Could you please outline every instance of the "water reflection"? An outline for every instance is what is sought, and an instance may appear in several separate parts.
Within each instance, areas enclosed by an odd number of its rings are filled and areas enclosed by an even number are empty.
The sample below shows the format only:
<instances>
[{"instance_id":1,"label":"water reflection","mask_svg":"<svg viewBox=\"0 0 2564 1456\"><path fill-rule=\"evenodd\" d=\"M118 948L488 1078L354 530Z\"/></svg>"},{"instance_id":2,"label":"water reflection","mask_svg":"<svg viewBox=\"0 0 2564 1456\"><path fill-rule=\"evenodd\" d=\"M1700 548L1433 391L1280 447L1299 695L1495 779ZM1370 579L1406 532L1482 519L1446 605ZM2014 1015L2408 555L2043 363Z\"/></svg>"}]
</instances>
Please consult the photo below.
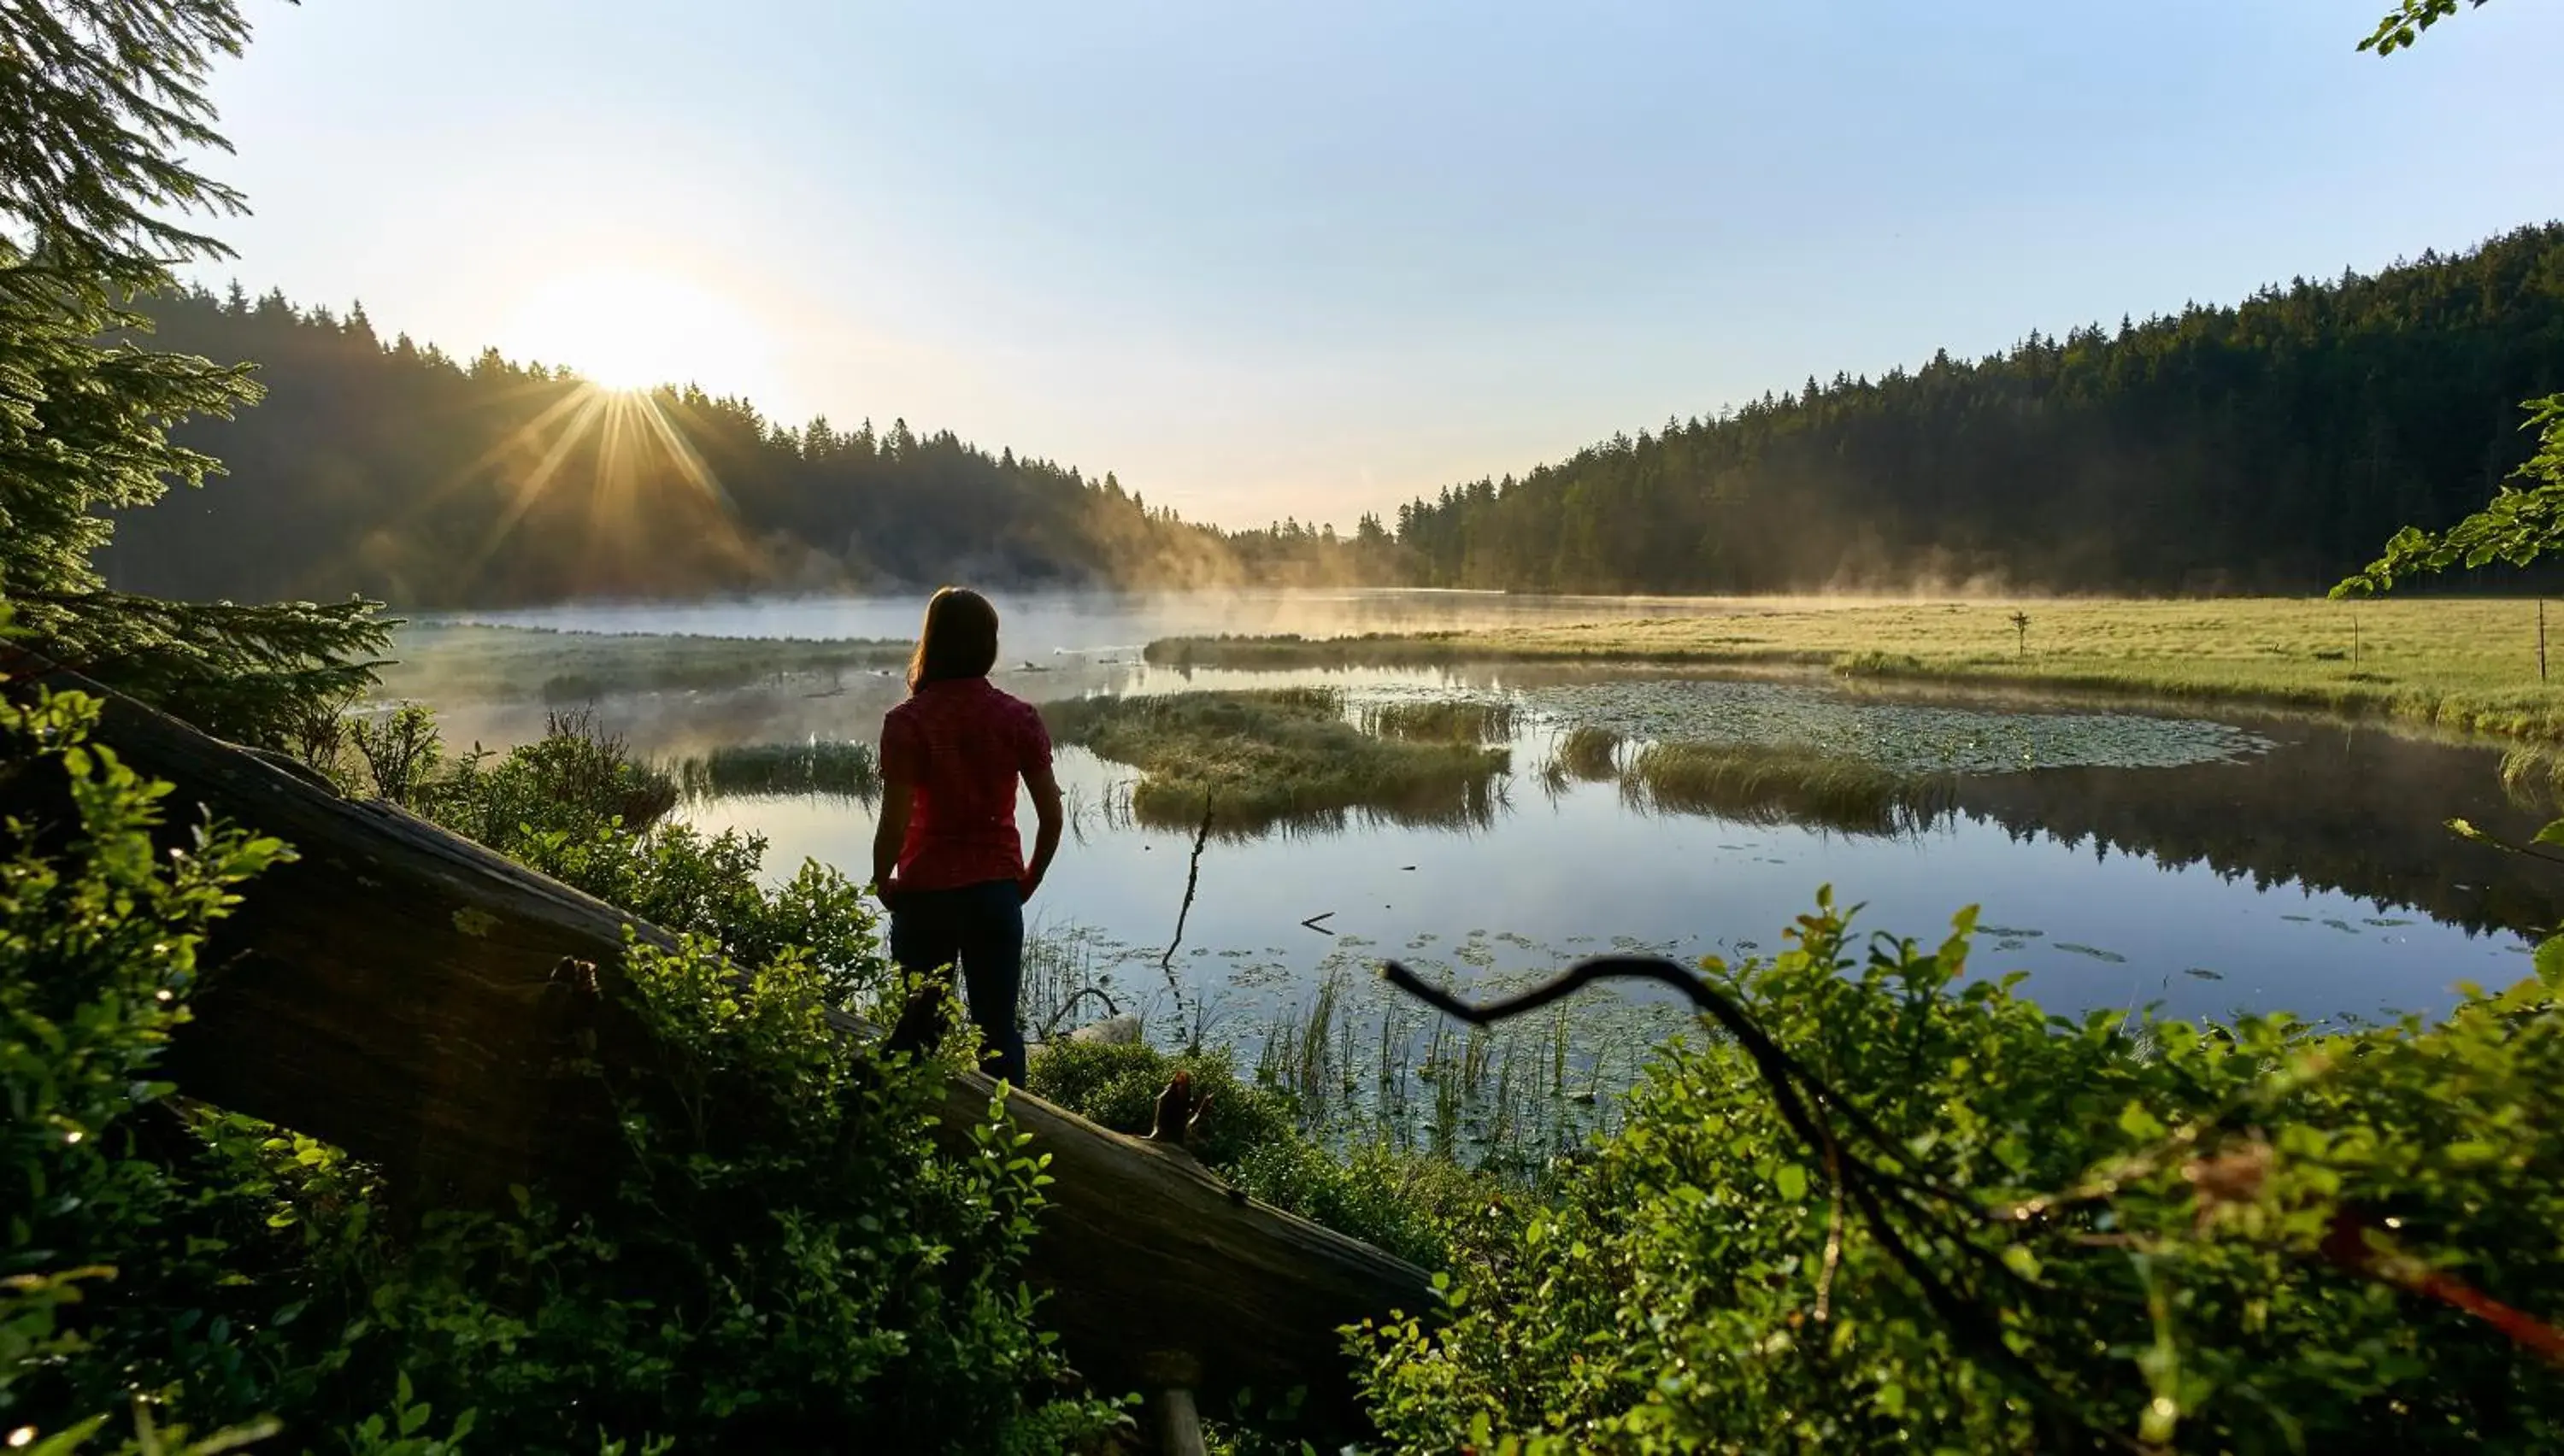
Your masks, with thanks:
<instances>
[{"instance_id":1,"label":"water reflection","mask_svg":"<svg viewBox=\"0 0 2564 1456\"><path fill-rule=\"evenodd\" d=\"M2463 817L2494 834L2524 842L2547 818L2502 793L2497 749L2416 739L2379 728L2273 721L2253 725L2276 745L2255 761L2137 770L2062 768L1962 779L1956 807L1974 821L1998 825L2015 838L2144 856L2167 865L2204 865L2222 878L2264 890L2295 884L2416 910L2469 931L2539 933L2556 926L2564 901L2564 870L2459 839L2445 827L2450 817Z\"/></svg>"}]
</instances>

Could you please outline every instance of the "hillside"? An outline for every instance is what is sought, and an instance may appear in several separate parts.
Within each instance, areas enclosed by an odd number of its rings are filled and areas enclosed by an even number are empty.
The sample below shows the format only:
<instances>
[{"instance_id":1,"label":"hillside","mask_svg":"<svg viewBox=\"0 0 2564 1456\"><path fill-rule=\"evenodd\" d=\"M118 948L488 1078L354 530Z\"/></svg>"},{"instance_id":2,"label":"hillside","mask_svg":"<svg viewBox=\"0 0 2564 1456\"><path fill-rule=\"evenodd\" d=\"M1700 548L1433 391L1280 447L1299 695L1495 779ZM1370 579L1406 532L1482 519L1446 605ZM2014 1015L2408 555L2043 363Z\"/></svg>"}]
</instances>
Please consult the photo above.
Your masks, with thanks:
<instances>
[{"instance_id":1,"label":"hillside","mask_svg":"<svg viewBox=\"0 0 2564 1456\"><path fill-rule=\"evenodd\" d=\"M2177 315L2027 337L2008 353L1970 362L1942 354L1874 380L1847 376L1598 445L1523 476L1458 485L1398 512L1398 538L1426 584L1584 591L1757 592L1964 585L2092 592L2304 591L2323 588L2369 560L2399 525L2444 525L2477 507L2531 451L2518 402L2564 387L2564 223L2517 230L2456 257L2433 254L2375 275L2265 289L2238 307L2189 307Z\"/></svg>"},{"instance_id":2,"label":"hillside","mask_svg":"<svg viewBox=\"0 0 2564 1456\"><path fill-rule=\"evenodd\" d=\"M823 418L786 428L746 401L684 387L643 397L600 391L562 370L485 352L468 362L375 332L360 306L342 317L272 294L254 303L235 289L227 300L198 290L152 301L153 347L254 364L266 398L229 420L197 419L172 432L180 442L224 461L227 476L122 517L102 565L117 588L182 599L337 598L356 592L404 607L485 606L583 597L683 597L742 591L914 586L958 578L1015 586L1138 586L1343 580L1353 555L1305 526L1229 533L1184 521L1106 475L967 444L949 431L920 436L904 420L843 430Z\"/></svg>"}]
</instances>

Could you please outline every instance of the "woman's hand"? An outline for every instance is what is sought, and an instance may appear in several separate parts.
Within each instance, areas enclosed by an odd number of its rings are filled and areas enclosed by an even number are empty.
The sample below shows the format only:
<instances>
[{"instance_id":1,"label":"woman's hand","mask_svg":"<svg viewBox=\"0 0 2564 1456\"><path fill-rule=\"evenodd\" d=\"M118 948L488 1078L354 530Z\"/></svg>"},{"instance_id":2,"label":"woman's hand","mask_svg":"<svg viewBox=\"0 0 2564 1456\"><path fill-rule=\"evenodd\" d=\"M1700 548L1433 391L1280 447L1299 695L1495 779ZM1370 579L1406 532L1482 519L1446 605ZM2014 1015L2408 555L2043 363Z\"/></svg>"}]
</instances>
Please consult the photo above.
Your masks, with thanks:
<instances>
[{"instance_id":1,"label":"woman's hand","mask_svg":"<svg viewBox=\"0 0 2564 1456\"><path fill-rule=\"evenodd\" d=\"M1018 880L1019 903L1029 903L1042 885L1042 876L1034 873L1028 873Z\"/></svg>"},{"instance_id":2,"label":"woman's hand","mask_svg":"<svg viewBox=\"0 0 2564 1456\"><path fill-rule=\"evenodd\" d=\"M869 888L871 893L885 909L895 910L897 901L904 893L898 885L890 880L876 879Z\"/></svg>"}]
</instances>

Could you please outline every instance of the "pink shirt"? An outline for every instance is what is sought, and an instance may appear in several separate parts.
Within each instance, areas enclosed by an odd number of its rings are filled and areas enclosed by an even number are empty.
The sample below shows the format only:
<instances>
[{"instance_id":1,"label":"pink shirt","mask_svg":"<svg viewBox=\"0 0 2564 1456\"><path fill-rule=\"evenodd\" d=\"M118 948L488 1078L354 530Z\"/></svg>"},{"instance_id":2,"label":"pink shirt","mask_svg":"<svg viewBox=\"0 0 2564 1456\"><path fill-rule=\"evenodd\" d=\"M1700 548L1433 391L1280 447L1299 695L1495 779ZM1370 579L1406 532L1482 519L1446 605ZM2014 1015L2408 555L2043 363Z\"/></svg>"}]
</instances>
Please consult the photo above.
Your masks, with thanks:
<instances>
[{"instance_id":1,"label":"pink shirt","mask_svg":"<svg viewBox=\"0 0 2564 1456\"><path fill-rule=\"evenodd\" d=\"M1019 776L1050 764L1051 746L1040 715L1031 706L993 687L984 677L930 683L885 715L880 751L885 774L903 774L916 788L912 811L897 867L897 883L911 891L939 890L1020 878L1025 868L1015 818Z\"/></svg>"}]
</instances>

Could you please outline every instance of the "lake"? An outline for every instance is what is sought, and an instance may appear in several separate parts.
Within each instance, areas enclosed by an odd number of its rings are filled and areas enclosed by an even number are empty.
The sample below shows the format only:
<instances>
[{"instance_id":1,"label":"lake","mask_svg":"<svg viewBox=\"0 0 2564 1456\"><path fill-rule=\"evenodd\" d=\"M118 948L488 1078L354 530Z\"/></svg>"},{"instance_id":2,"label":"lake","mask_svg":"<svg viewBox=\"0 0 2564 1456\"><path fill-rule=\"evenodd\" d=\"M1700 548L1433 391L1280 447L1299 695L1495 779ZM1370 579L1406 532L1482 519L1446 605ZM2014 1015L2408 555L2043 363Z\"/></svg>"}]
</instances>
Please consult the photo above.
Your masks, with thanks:
<instances>
[{"instance_id":1,"label":"lake","mask_svg":"<svg viewBox=\"0 0 2564 1456\"><path fill-rule=\"evenodd\" d=\"M2555 920L2554 893L2536 867L2455 839L2442 825L2454 815L2524 837L2545 815L2504 796L2496 747L2336 721L1851 685L1816 674L1743 679L1661 671L1519 666L1270 673L1166 669L1138 661L1143 644L1164 635L1279 631L1316 635L1716 612L1716 602L1370 592L1008 597L999 685L1026 698L1314 684L1341 688L1353 704L1451 696L1517 703L1510 772L1483 813L1458 824L1404 823L1356 811L1331 822L1213 836L1203 848L1181 944L1168 956L1192 864L1191 832L1136 822L1127 807L1135 771L1069 748L1058 759L1075 830L1032 914L1054 973L1096 979L1166 1036L1181 1023L1251 1048L1332 976L1355 1009L1389 1016L1369 971L1387 954L1464 980L1519 980L1603 948L1642 948L1680 957L1771 953L1822 884L1861 909L1859 926L1936 942L1962 905L1982 907L1974 974L2027 973L2029 992L2060 1013L2157 1007L2183 1017L2285 1008L2313 1018L2371 1018L2447 1007L2460 981L2503 985L2528 972L2528 932ZM1876 836L1647 809L1615 783L1549 779L1539 771L1565 728L1599 719L1637 736L1796 737L1850 751L1960 769L1949 810L1913 832ZM626 694L595 704L600 719L644 753L672 756L730 743L872 738L901 685L870 670L734 691ZM804 637L907 637L921 605L905 598L559 608L471 615L466 621L599 631ZM864 877L873 813L853 799L765 798L698 802L685 811L699 825L763 833L778 875L810 856ZM540 730L538 703L440 703L451 737L507 743Z\"/></svg>"}]
</instances>

